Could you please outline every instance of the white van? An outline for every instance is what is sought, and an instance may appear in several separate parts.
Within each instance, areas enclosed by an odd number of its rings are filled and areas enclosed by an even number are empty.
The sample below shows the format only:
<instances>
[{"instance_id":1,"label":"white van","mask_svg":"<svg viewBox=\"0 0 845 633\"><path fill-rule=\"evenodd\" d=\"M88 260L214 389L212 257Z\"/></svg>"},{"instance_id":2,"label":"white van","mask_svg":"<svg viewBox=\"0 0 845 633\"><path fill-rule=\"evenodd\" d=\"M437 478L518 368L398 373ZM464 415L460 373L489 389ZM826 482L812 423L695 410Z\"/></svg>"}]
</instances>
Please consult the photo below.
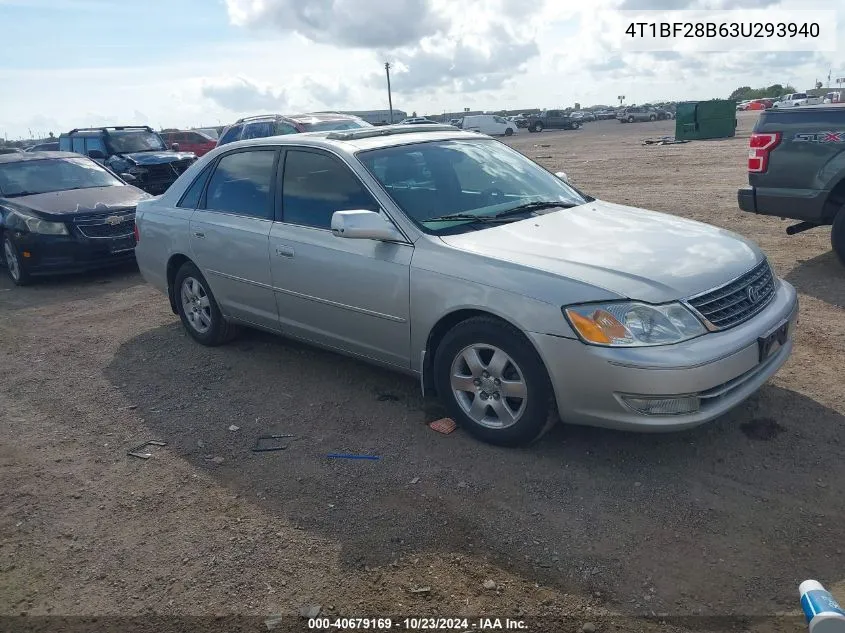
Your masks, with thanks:
<instances>
[{"instance_id":1,"label":"white van","mask_svg":"<svg viewBox=\"0 0 845 633\"><path fill-rule=\"evenodd\" d=\"M461 123L460 129L478 131L484 134L493 135L501 135L510 136L517 132L518 129L516 123L507 120L501 116L489 114L484 114L480 115L474 115L464 116Z\"/></svg>"}]
</instances>

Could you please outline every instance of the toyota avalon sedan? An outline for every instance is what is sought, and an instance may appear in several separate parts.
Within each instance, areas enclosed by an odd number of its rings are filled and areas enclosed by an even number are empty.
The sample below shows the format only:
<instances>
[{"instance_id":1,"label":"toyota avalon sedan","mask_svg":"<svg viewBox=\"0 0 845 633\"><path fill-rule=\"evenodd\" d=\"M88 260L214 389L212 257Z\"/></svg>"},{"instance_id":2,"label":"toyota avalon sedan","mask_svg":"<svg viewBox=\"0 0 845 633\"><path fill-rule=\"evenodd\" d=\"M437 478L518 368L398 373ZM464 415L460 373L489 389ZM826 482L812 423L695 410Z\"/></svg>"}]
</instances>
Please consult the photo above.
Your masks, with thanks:
<instances>
[{"instance_id":1,"label":"toyota avalon sedan","mask_svg":"<svg viewBox=\"0 0 845 633\"><path fill-rule=\"evenodd\" d=\"M35 275L67 273L108 266L134 259L134 216L137 203L152 196L128 184L90 158L67 152L28 152L0 156L0 243L6 269L14 284L26 285Z\"/></svg>"},{"instance_id":2,"label":"toyota avalon sedan","mask_svg":"<svg viewBox=\"0 0 845 633\"><path fill-rule=\"evenodd\" d=\"M791 352L798 308L795 288L777 277L757 245L734 233L691 220L597 200L495 139L447 126L399 126L254 139L217 148L188 169L162 197L139 203L137 259L143 276L164 293L189 334L204 346L228 341L238 326L254 327L299 339L416 376L424 393L437 392L458 424L483 441L510 446L535 440L556 421L644 431L665 431L694 427L722 415L759 389L783 364Z\"/></svg>"}]
</instances>

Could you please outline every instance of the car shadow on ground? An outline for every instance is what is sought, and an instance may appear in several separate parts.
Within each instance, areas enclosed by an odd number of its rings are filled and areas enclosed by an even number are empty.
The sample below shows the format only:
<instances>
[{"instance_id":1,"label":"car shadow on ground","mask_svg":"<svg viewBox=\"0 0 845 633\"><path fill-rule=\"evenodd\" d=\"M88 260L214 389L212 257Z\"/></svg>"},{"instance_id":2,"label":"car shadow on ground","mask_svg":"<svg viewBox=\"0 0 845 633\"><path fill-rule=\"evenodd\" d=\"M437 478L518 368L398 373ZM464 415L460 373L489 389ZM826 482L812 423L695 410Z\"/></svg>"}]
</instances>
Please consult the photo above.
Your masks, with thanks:
<instances>
[{"instance_id":1,"label":"car shadow on ground","mask_svg":"<svg viewBox=\"0 0 845 633\"><path fill-rule=\"evenodd\" d=\"M341 544L344 563L352 568L389 562L400 556L429 551L459 552L487 556L519 573L566 588L606 591L614 604L629 612L725 611L792 603L795 581L805 577L841 577L840 561L817 543L840 543L845 537L845 503L836 490L845 475L839 444L844 416L800 394L770 384L739 408L710 424L688 432L647 435L559 425L539 443L524 449L497 448L477 442L460 430L444 437L425 424L443 412L421 398L417 381L348 358L261 333L247 332L228 346L208 349L195 344L176 323L141 334L121 347L105 374L137 407L152 436L238 494L296 526L325 535ZM252 452L259 434L295 434L283 451ZM764 560L783 572L777 577L755 577L752 571ZM331 453L370 455L379 459L331 459Z\"/></svg>"},{"instance_id":2,"label":"car shadow on ground","mask_svg":"<svg viewBox=\"0 0 845 633\"><path fill-rule=\"evenodd\" d=\"M816 298L835 306L845 307L845 268L833 251L829 251L810 259L800 261L789 273L785 279L797 288L799 292Z\"/></svg>"},{"instance_id":3,"label":"car shadow on ground","mask_svg":"<svg viewBox=\"0 0 845 633\"><path fill-rule=\"evenodd\" d=\"M0 261L0 300L4 308L17 309L27 309L44 306L72 299L88 299L102 295L104 287L111 291L122 290L145 283L135 263L126 263L109 268L75 274L35 277L30 285L18 287L11 281L3 264Z\"/></svg>"}]
</instances>

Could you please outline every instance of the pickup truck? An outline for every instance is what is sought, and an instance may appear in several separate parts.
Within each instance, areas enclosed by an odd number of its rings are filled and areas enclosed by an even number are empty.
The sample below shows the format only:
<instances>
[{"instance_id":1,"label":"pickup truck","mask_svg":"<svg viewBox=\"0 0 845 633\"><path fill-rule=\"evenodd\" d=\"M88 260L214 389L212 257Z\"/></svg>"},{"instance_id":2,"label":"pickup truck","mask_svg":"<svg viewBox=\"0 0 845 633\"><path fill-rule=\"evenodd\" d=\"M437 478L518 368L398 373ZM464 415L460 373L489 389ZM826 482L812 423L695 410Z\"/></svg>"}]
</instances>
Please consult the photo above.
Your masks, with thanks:
<instances>
[{"instance_id":1,"label":"pickup truck","mask_svg":"<svg viewBox=\"0 0 845 633\"><path fill-rule=\"evenodd\" d=\"M540 132L546 129L576 129L580 128L582 124L580 120L574 119L564 112L559 110L547 110L535 115L527 116L527 129L531 132Z\"/></svg>"},{"instance_id":2,"label":"pickup truck","mask_svg":"<svg viewBox=\"0 0 845 633\"><path fill-rule=\"evenodd\" d=\"M789 226L785 231L790 235L821 226L831 226L831 242L833 250L845 266L845 148L845 108L820 106L811 108L775 109L762 111L749 139L748 174L749 186L739 189L737 193L739 209L748 212L798 220L797 224Z\"/></svg>"},{"instance_id":3,"label":"pickup truck","mask_svg":"<svg viewBox=\"0 0 845 633\"><path fill-rule=\"evenodd\" d=\"M805 93L792 93L782 96L781 98L774 102L772 107L777 109L811 105L818 105L822 103L822 97L817 97L809 96Z\"/></svg>"}]
</instances>

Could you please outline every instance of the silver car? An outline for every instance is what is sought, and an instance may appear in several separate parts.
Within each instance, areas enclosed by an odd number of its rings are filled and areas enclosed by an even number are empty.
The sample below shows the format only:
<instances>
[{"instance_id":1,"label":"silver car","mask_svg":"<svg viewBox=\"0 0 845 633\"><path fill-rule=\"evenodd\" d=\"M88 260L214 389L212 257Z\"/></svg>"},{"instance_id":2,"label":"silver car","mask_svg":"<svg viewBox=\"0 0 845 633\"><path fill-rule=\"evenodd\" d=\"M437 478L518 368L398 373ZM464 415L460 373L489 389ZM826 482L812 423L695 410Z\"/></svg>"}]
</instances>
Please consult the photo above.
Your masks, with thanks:
<instances>
[{"instance_id":1,"label":"silver car","mask_svg":"<svg viewBox=\"0 0 845 633\"><path fill-rule=\"evenodd\" d=\"M400 126L353 131L303 134L240 141L212 151L187 170L161 197L138 204L136 257L145 279L166 294L190 335L204 345L222 345L239 326L255 327L299 339L417 376L424 393L437 392L458 424L482 440L506 446L536 440L558 417L569 423L648 431L673 430L696 426L723 414L756 391L785 362L791 351L798 306L794 287L775 276L758 246L731 232L678 217L596 200L497 140L445 126Z\"/></svg>"}]
</instances>

